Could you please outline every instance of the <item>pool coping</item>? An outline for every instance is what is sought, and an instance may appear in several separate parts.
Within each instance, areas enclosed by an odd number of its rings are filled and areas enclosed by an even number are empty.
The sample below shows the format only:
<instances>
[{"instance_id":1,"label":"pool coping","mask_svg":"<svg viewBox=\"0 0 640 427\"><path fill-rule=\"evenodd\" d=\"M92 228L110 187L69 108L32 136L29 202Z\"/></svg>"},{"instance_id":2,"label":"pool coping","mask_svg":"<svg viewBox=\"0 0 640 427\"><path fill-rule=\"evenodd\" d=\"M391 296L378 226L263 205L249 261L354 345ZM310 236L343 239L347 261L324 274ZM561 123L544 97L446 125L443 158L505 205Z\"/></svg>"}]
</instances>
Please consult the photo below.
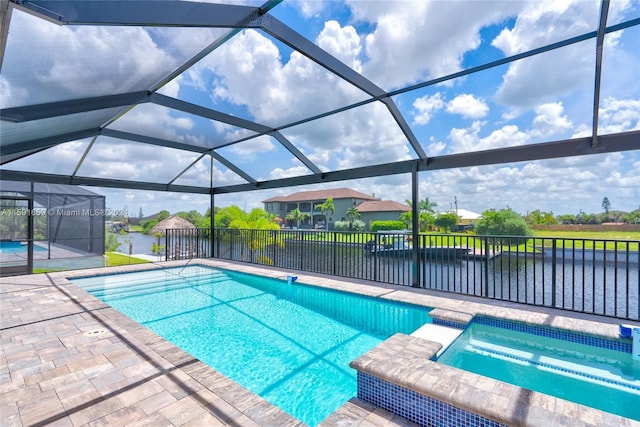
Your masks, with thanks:
<instances>
[{"instance_id":1,"label":"pool coping","mask_svg":"<svg viewBox=\"0 0 640 427\"><path fill-rule=\"evenodd\" d=\"M337 278L214 259L185 260L127 266L79 270L1 279L0 284L23 283L26 287L18 287L15 298L31 298L33 314L6 312L3 301L2 339L22 347L30 332L40 336L34 329L47 322L81 319L84 324L77 332L84 334L89 324L113 328L105 336L91 337L97 343L124 347L148 369L150 361L159 359L162 373L160 377L170 374L194 386L190 393L172 383L174 402L149 414L139 401L102 415L107 417L125 413L137 417L130 425L161 417L170 419L171 407L193 422L209 417L214 425L232 424L242 420L239 425L303 425L287 414L212 369L72 284L69 279L86 276L120 273L194 264L202 265L267 276L283 280L289 275L297 275L299 283L446 310L471 315L478 314L563 329L610 338L618 338L617 321L573 314L551 309L537 309L516 304L465 298L454 299L437 292L391 285ZM20 408L38 404L24 397L40 377L45 382L57 377L60 366L40 366L28 375L7 368L15 358L3 344L2 373L9 371L9 385L4 380L0 389L3 396L3 414L12 414L13 425L22 425ZM553 397L554 413L578 425L608 425L614 415L575 404L567 405ZM67 295L56 295L60 312L57 317L48 317L44 311L38 313L39 304L52 306L37 299L42 287ZM367 418L362 414L367 405L353 399L345 404L353 409L355 401L358 411L341 408L320 425L331 425L338 418L345 422L345 414L356 411L361 422ZM412 425L374 407L369 414L383 414L389 425ZM63 401L55 404L65 409L65 418L72 420L87 411L70 412ZM201 409L185 414L179 403L184 407L195 405ZM623 425L640 425L632 420L619 417ZM13 325L5 325L7 319L12 320L13 313L19 321ZM71 365L67 364L63 377L73 372ZM29 310L12 302L10 309ZM87 378L92 388L96 388L94 378ZM91 421L102 419L98 410ZM14 400L5 405L5 398ZM221 413L217 406L226 408ZM125 378L121 387L127 387ZM77 311L80 304L84 309Z\"/></svg>"}]
</instances>

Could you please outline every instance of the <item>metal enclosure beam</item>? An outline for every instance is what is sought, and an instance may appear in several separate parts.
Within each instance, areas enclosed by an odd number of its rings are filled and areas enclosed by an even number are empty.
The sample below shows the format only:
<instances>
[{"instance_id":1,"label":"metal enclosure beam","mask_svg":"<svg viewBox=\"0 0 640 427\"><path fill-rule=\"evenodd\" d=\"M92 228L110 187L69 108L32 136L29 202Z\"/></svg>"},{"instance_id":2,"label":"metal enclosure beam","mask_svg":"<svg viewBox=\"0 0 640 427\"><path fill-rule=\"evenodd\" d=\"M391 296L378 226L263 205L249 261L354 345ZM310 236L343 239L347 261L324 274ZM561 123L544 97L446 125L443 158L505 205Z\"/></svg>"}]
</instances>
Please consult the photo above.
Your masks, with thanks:
<instances>
[{"instance_id":1,"label":"metal enclosure beam","mask_svg":"<svg viewBox=\"0 0 640 427\"><path fill-rule=\"evenodd\" d=\"M173 178L167 183L170 185L174 183L176 181L182 176L192 167L196 164L203 158L207 155L206 154L202 154L181 171Z\"/></svg>"},{"instance_id":2,"label":"metal enclosure beam","mask_svg":"<svg viewBox=\"0 0 640 427\"><path fill-rule=\"evenodd\" d=\"M211 153L216 159L247 180L248 184L231 185L222 187L214 187L212 191L217 194L242 192L260 189L269 189L349 180L407 173L411 173L415 168L419 172L477 166L483 166L518 162L636 150L640 150L640 130L623 133L599 136L597 147L592 146L590 137L482 151L432 157L427 161L416 159L337 171L259 182L244 173L215 152ZM0 170L0 179L24 180L57 183L70 183L108 187L125 188L122 183L130 183L136 189L146 189L156 191L181 191L180 188L197 190L196 193L200 193L204 190L209 191L209 187L184 187L152 183L139 183L131 181L113 180L100 178L76 177Z\"/></svg>"},{"instance_id":3,"label":"metal enclosure beam","mask_svg":"<svg viewBox=\"0 0 640 427\"><path fill-rule=\"evenodd\" d=\"M167 75L150 88L150 91L154 93L169 82L190 68L205 57L228 41L243 29L241 26L237 26L219 37L202 50ZM259 13L266 13L279 4L283 0L270 0L259 7ZM249 18L249 19L253 19L253 13Z\"/></svg>"},{"instance_id":4,"label":"metal enclosure beam","mask_svg":"<svg viewBox=\"0 0 640 427\"><path fill-rule=\"evenodd\" d=\"M138 142L146 144L171 148L190 152L201 153L209 152L210 148L197 146L189 144L173 141L127 132L109 129L109 128L100 130L100 135L125 140Z\"/></svg>"},{"instance_id":5,"label":"metal enclosure beam","mask_svg":"<svg viewBox=\"0 0 640 427\"><path fill-rule=\"evenodd\" d=\"M96 128L92 128L84 130L65 134L53 135L48 137L27 141L0 145L0 157L15 155L21 155L28 152L45 148L49 148L62 143L94 136L100 132L100 129Z\"/></svg>"},{"instance_id":6,"label":"metal enclosure beam","mask_svg":"<svg viewBox=\"0 0 640 427\"><path fill-rule=\"evenodd\" d=\"M418 166L416 162L411 173L412 195L412 240L413 244L412 249L412 282L411 286L416 288L421 287L421 283L420 254L420 248L423 242L420 242L419 229L419 185Z\"/></svg>"},{"instance_id":7,"label":"metal enclosure beam","mask_svg":"<svg viewBox=\"0 0 640 427\"><path fill-rule=\"evenodd\" d=\"M605 32L609 6L609 0L602 0L599 26L596 41L595 81L594 84L594 100L592 121L592 146L597 146L598 124L600 97L600 92L602 69L602 64Z\"/></svg>"},{"instance_id":8,"label":"metal enclosure beam","mask_svg":"<svg viewBox=\"0 0 640 427\"><path fill-rule=\"evenodd\" d=\"M258 124L242 118L204 107L164 95L155 93L150 96L150 101L158 105L217 121L238 127L254 131L258 133L265 134L273 131L273 128Z\"/></svg>"},{"instance_id":9,"label":"metal enclosure beam","mask_svg":"<svg viewBox=\"0 0 640 427\"><path fill-rule=\"evenodd\" d=\"M12 7L9 2L9 0L0 0L0 72L2 69L2 67L6 45L7 42L12 12Z\"/></svg>"},{"instance_id":10,"label":"metal enclosure beam","mask_svg":"<svg viewBox=\"0 0 640 427\"><path fill-rule=\"evenodd\" d=\"M278 141L291 153L315 174L319 174L323 172L296 147L285 137L278 131L274 131L270 135Z\"/></svg>"},{"instance_id":11,"label":"metal enclosure beam","mask_svg":"<svg viewBox=\"0 0 640 427\"><path fill-rule=\"evenodd\" d=\"M228 168L244 179L250 183L250 185L255 186L257 182L257 180L246 173L235 165L219 154L213 151L212 150L211 156Z\"/></svg>"},{"instance_id":12,"label":"metal enclosure beam","mask_svg":"<svg viewBox=\"0 0 640 427\"><path fill-rule=\"evenodd\" d=\"M224 28L245 27L251 27L250 20L259 17L260 8L240 5L167 0L159 2L151 0L121 1L116 0L108 1L24 0L16 0L21 6L45 17L65 24L86 25L147 26L204 27L220 27Z\"/></svg>"},{"instance_id":13,"label":"metal enclosure beam","mask_svg":"<svg viewBox=\"0 0 640 427\"><path fill-rule=\"evenodd\" d=\"M634 150L640 150L640 130L625 133L600 136L598 147L592 147L590 143L590 137L490 150L432 157L427 161L416 159L343 170L327 172L317 175L302 176L277 180L258 182L256 187L238 185L214 188L217 193L231 193L249 191L257 188L262 189L268 189L333 182L407 173L411 173L415 165L419 171L427 171L489 165L558 158Z\"/></svg>"},{"instance_id":14,"label":"metal enclosure beam","mask_svg":"<svg viewBox=\"0 0 640 427\"><path fill-rule=\"evenodd\" d=\"M201 194L210 194L211 189L207 187L172 185L168 185L160 183L100 178L84 177L78 176L74 177L52 174L24 172L20 171L11 171L0 169L0 180L27 181L31 181L44 183L91 186L114 188L138 190L171 192Z\"/></svg>"},{"instance_id":15,"label":"metal enclosure beam","mask_svg":"<svg viewBox=\"0 0 640 427\"><path fill-rule=\"evenodd\" d=\"M150 100L159 105L196 115L238 127L256 132L258 135L270 135L282 144L286 149L306 166L314 173L320 173L319 168L312 162L279 132L267 126L201 106L159 94L151 94ZM220 148L231 145L238 142L231 143L215 144L215 148ZM251 139L253 136L246 139Z\"/></svg>"},{"instance_id":16,"label":"metal enclosure beam","mask_svg":"<svg viewBox=\"0 0 640 427\"><path fill-rule=\"evenodd\" d=\"M85 112L110 108L119 107L148 102L149 93L146 91L139 91L124 94L103 96L70 100L25 106L0 109L0 120L17 123Z\"/></svg>"}]
</instances>

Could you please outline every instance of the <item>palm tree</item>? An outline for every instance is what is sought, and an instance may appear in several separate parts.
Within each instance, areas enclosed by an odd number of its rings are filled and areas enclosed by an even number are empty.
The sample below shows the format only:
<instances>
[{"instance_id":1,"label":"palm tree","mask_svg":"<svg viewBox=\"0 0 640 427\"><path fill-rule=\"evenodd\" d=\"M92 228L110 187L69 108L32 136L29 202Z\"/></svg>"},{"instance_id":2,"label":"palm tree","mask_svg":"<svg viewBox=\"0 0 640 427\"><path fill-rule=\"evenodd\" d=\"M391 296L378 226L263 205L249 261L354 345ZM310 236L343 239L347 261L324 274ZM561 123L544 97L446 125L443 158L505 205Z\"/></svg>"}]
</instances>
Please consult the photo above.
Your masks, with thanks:
<instances>
[{"instance_id":1,"label":"palm tree","mask_svg":"<svg viewBox=\"0 0 640 427\"><path fill-rule=\"evenodd\" d=\"M346 211L346 215L350 222L349 226L349 230L352 231L353 221L359 218L360 217L360 213L357 209L356 207L351 207Z\"/></svg>"},{"instance_id":2,"label":"palm tree","mask_svg":"<svg viewBox=\"0 0 640 427\"><path fill-rule=\"evenodd\" d=\"M406 224L407 229L411 229L412 227L412 218L413 216L411 211L407 211L403 213L399 216L399 220ZM406 201L409 202L410 204L410 201Z\"/></svg>"},{"instance_id":3,"label":"palm tree","mask_svg":"<svg viewBox=\"0 0 640 427\"><path fill-rule=\"evenodd\" d=\"M325 202L316 206L316 209L324 213L325 214L326 224L326 229L328 232L329 223L328 219L329 215L335 213L335 207L332 198L328 198Z\"/></svg>"},{"instance_id":4,"label":"palm tree","mask_svg":"<svg viewBox=\"0 0 640 427\"><path fill-rule=\"evenodd\" d=\"M433 213L427 212L420 212L418 215L418 228L420 232L428 231L430 227L435 221L435 217ZM412 211L408 211L402 213L399 217L400 221L404 222L408 229L412 229L412 220L413 216Z\"/></svg>"},{"instance_id":5,"label":"palm tree","mask_svg":"<svg viewBox=\"0 0 640 427\"><path fill-rule=\"evenodd\" d=\"M418 203L418 211L421 213L429 212L430 213L435 213L435 209L433 209L437 206L437 202L431 202L427 196L424 200L419 200ZM406 200L405 202L411 207L413 206L411 200Z\"/></svg>"},{"instance_id":6,"label":"palm tree","mask_svg":"<svg viewBox=\"0 0 640 427\"><path fill-rule=\"evenodd\" d=\"M310 216L308 215L310 214L301 212L297 207L290 212L286 215L286 219L296 221L296 226L298 229L300 225L300 221L303 221Z\"/></svg>"}]
</instances>

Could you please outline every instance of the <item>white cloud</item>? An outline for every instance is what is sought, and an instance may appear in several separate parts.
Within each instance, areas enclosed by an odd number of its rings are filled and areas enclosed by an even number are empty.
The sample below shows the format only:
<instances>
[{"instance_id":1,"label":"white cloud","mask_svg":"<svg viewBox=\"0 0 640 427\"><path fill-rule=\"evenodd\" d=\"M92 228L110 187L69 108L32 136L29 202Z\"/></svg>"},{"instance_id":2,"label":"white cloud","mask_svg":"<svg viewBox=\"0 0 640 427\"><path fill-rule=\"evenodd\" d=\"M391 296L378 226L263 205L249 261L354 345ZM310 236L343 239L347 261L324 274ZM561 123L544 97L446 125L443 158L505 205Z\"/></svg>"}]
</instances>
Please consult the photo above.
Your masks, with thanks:
<instances>
[{"instance_id":1,"label":"white cloud","mask_svg":"<svg viewBox=\"0 0 640 427\"><path fill-rule=\"evenodd\" d=\"M0 98L0 107L4 108L13 106L24 105L28 103L29 91L27 87L21 87L10 82L6 77L0 74L0 92L3 94Z\"/></svg>"},{"instance_id":2,"label":"white cloud","mask_svg":"<svg viewBox=\"0 0 640 427\"><path fill-rule=\"evenodd\" d=\"M426 125L436 113L444 108L445 104L441 94L439 92L431 96L426 95L417 99L412 103L416 111L414 114L414 123L420 125Z\"/></svg>"},{"instance_id":3,"label":"white cloud","mask_svg":"<svg viewBox=\"0 0 640 427\"><path fill-rule=\"evenodd\" d=\"M586 41L511 63L494 98L500 103L514 109L504 117L509 118L520 114L526 109L538 104L555 101L560 98L574 94L592 91L595 66L594 39ZM493 40L492 45L501 50L508 56L555 42L562 38L584 34L597 29L600 6L599 2L571 0L560 2L555 1L522 3L527 6L518 16L513 29L506 28ZM613 55L611 47L615 46L619 34L606 36L608 47L604 55ZM627 7L624 1L617 5L612 15L620 15ZM622 72L618 70L610 70L617 74Z\"/></svg>"},{"instance_id":4,"label":"white cloud","mask_svg":"<svg viewBox=\"0 0 640 427\"><path fill-rule=\"evenodd\" d=\"M287 169L277 168L273 169L270 174L269 179L278 179L298 176L305 175L310 173L309 169L305 166L296 166Z\"/></svg>"},{"instance_id":5,"label":"white cloud","mask_svg":"<svg viewBox=\"0 0 640 427\"><path fill-rule=\"evenodd\" d=\"M466 118L477 119L485 117L489 112L489 106L480 98L478 98L470 94L464 94L456 96L447 106L447 112L455 114L459 114Z\"/></svg>"},{"instance_id":6,"label":"white cloud","mask_svg":"<svg viewBox=\"0 0 640 427\"><path fill-rule=\"evenodd\" d=\"M83 140L67 142L48 149L3 165L2 169L12 170L71 175L80 160L82 155L89 143L88 139Z\"/></svg>"},{"instance_id":7,"label":"white cloud","mask_svg":"<svg viewBox=\"0 0 640 427\"><path fill-rule=\"evenodd\" d=\"M206 60L206 66L219 76L213 96L241 105L245 105L257 122L273 125L311 115L351 103L364 97L362 92L335 76L297 52L293 52L286 62L274 44L260 33L250 30L240 34L216 53ZM323 155L323 150L334 150L348 144L349 148L343 154L363 145L372 152L393 155L395 138L388 138L389 132L398 134L397 126L390 126L390 130L383 130L380 137L372 137L371 126L378 126L367 111L348 111L337 120L330 118L320 122L284 130L283 134L292 141L296 141L310 159L322 159L318 165L327 168L335 168L325 161L336 161L336 151ZM318 44L336 57L348 64L357 68L360 42L354 28L348 26L342 27L335 21L328 21L318 37ZM363 156L359 155L352 159L343 159L349 165ZM375 115L388 114L386 110L382 112L376 109ZM375 142L385 136L384 144ZM245 65L238 70L237 61Z\"/></svg>"},{"instance_id":8,"label":"white cloud","mask_svg":"<svg viewBox=\"0 0 640 427\"><path fill-rule=\"evenodd\" d=\"M237 155L245 157L250 157L254 159L258 156L260 156L267 152L275 150L274 144L269 136L261 136L237 144L231 145L228 149Z\"/></svg>"},{"instance_id":9,"label":"white cloud","mask_svg":"<svg viewBox=\"0 0 640 427\"><path fill-rule=\"evenodd\" d=\"M159 93L163 95L176 98L180 90L182 78L182 74L176 78L170 81L157 91Z\"/></svg>"},{"instance_id":10,"label":"white cloud","mask_svg":"<svg viewBox=\"0 0 640 427\"><path fill-rule=\"evenodd\" d=\"M200 154L163 147L128 142L102 136L97 139L82 164L78 172L78 176L98 177L166 183L173 179L197 158Z\"/></svg>"},{"instance_id":11,"label":"white cloud","mask_svg":"<svg viewBox=\"0 0 640 427\"><path fill-rule=\"evenodd\" d=\"M425 149L427 156L432 157L430 156L435 156L439 155L443 153L447 147L446 143L442 141L438 141L434 138L430 138L429 142L426 146Z\"/></svg>"},{"instance_id":12,"label":"white cloud","mask_svg":"<svg viewBox=\"0 0 640 427\"><path fill-rule=\"evenodd\" d=\"M151 136L174 141L183 142L188 138L194 139L197 135L190 134L186 136L187 132L193 129L195 124L193 120L180 113L173 112L167 108L152 104L142 104L137 106L114 122L108 128Z\"/></svg>"},{"instance_id":13,"label":"white cloud","mask_svg":"<svg viewBox=\"0 0 640 427\"><path fill-rule=\"evenodd\" d=\"M3 76L12 88L12 98L2 97L2 106L31 104L103 95L109 95L148 88L167 74L177 63L176 58L159 48L144 28L134 27L68 26L59 26L14 9L11 24L11 36L8 41L3 64Z\"/></svg>"},{"instance_id":14,"label":"white cloud","mask_svg":"<svg viewBox=\"0 0 640 427\"><path fill-rule=\"evenodd\" d=\"M350 26L341 27L337 21L332 20L326 22L324 27L317 40L320 47L346 64L356 70L360 70L360 63L358 59L361 49L360 39L354 27Z\"/></svg>"},{"instance_id":15,"label":"white cloud","mask_svg":"<svg viewBox=\"0 0 640 427\"><path fill-rule=\"evenodd\" d=\"M538 137L548 138L571 129L572 123L564 113L563 106L561 102L540 105L535 108L536 115L533 121L532 135Z\"/></svg>"},{"instance_id":16,"label":"white cloud","mask_svg":"<svg viewBox=\"0 0 640 427\"><path fill-rule=\"evenodd\" d=\"M363 73L383 88L388 89L427 79L444 75L460 70L464 54L477 48L481 42L479 31L482 27L499 22L506 18L515 14L523 5L519 2L465 2L463 7L457 2L400 1L392 2L373 2L349 1L355 21L369 22L376 27L373 31L365 36L365 55L367 60L363 62ZM451 25L454 16L455 25Z\"/></svg>"},{"instance_id":17,"label":"white cloud","mask_svg":"<svg viewBox=\"0 0 640 427\"><path fill-rule=\"evenodd\" d=\"M609 97L601 100L601 105L599 111L598 133L601 135L608 134L631 131L640 129L640 99L618 99ZM573 127L573 131L572 138L589 137L592 135L592 122L583 122Z\"/></svg>"},{"instance_id":18,"label":"white cloud","mask_svg":"<svg viewBox=\"0 0 640 427\"><path fill-rule=\"evenodd\" d=\"M640 99L623 99L605 98L602 103L599 113L599 134L607 134L640 129Z\"/></svg>"},{"instance_id":19,"label":"white cloud","mask_svg":"<svg viewBox=\"0 0 640 427\"><path fill-rule=\"evenodd\" d=\"M429 172L420 175L420 198L428 197L444 209L448 209L456 195L459 207L478 212L493 208L500 209L508 206L522 214L537 209L551 211L555 214L576 213L581 209L589 213L597 213L601 211L600 203L603 197L607 196L616 208L629 211L637 208L640 203L640 189L637 184L638 178L637 170L638 154L628 152L521 163L513 165L498 165Z\"/></svg>"},{"instance_id":20,"label":"white cloud","mask_svg":"<svg viewBox=\"0 0 640 427\"><path fill-rule=\"evenodd\" d=\"M239 34L194 67L188 74L191 81L198 81L213 73L215 80L208 85L212 89L211 95L215 100L222 100L238 105L246 106L253 120L268 125L276 125L343 106L364 98L364 94L352 85L338 78L299 53L294 51L288 58L282 58L277 47L271 40L255 30L245 30ZM334 21L325 26L322 42L330 46L334 54L342 56L347 63L353 63L346 56L355 54L353 49L357 50L352 29L338 27Z\"/></svg>"},{"instance_id":21,"label":"white cloud","mask_svg":"<svg viewBox=\"0 0 640 427\"><path fill-rule=\"evenodd\" d=\"M487 122L476 121L468 128L461 129L456 127L450 131L449 137L451 141L451 152L455 153L486 150L504 147L515 146L525 144L529 139L528 133L521 131L516 125L507 125L493 131L487 137L481 137L480 132Z\"/></svg>"},{"instance_id":22,"label":"white cloud","mask_svg":"<svg viewBox=\"0 0 640 427\"><path fill-rule=\"evenodd\" d=\"M287 6L291 6L299 10L301 15L306 18L318 17L322 11L326 9L328 2L315 0L294 0L292 1L286 1L283 5Z\"/></svg>"},{"instance_id":23,"label":"white cloud","mask_svg":"<svg viewBox=\"0 0 640 427\"><path fill-rule=\"evenodd\" d=\"M405 138L387 109L380 103L373 103L363 107L320 119L313 122L282 130L282 134L295 144L312 161L316 163L321 170L333 170L407 159L411 157L410 151Z\"/></svg>"}]
</instances>

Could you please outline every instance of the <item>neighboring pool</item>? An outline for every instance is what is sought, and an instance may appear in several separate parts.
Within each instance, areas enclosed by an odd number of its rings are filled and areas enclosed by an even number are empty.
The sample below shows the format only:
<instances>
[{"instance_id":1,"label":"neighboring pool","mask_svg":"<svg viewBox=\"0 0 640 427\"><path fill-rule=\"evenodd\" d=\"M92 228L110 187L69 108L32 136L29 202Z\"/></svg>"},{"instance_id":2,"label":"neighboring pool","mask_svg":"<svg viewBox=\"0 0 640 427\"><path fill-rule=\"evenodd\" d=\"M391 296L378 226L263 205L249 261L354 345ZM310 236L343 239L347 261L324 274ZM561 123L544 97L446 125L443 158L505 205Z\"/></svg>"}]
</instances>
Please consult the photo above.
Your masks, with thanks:
<instances>
[{"instance_id":1,"label":"neighboring pool","mask_svg":"<svg viewBox=\"0 0 640 427\"><path fill-rule=\"evenodd\" d=\"M620 342L583 336L569 332L487 318L475 320L456 341L438 358L438 362L554 396L640 421L640 361L633 361L631 351Z\"/></svg>"},{"instance_id":2,"label":"neighboring pool","mask_svg":"<svg viewBox=\"0 0 640 427\"><path fill-rule=\"evenodd\" d=\"M19 241L2 241L0 244L0 254L16 254L25 253L26 255L27 249L27 245ZM47 249L37 245L38 244L34 244L33 247L34 252L39 251L47 251Z\"/></svg>"},{"instance_id":3,"label":"neighboring pool","mask_svg":"<svg viewBox=\"0 0 640 427\"><path fill-rule=\"evenodd\" d=\"M290 286L286 281L200 266L183 267L76 279L71 281L207 364L310 426L317 424L356 394L356 372L349 367L349 363L396 332L411 333L430 320L428 308L397 303L294 283Z\"/></svg>"}]
</instances>

